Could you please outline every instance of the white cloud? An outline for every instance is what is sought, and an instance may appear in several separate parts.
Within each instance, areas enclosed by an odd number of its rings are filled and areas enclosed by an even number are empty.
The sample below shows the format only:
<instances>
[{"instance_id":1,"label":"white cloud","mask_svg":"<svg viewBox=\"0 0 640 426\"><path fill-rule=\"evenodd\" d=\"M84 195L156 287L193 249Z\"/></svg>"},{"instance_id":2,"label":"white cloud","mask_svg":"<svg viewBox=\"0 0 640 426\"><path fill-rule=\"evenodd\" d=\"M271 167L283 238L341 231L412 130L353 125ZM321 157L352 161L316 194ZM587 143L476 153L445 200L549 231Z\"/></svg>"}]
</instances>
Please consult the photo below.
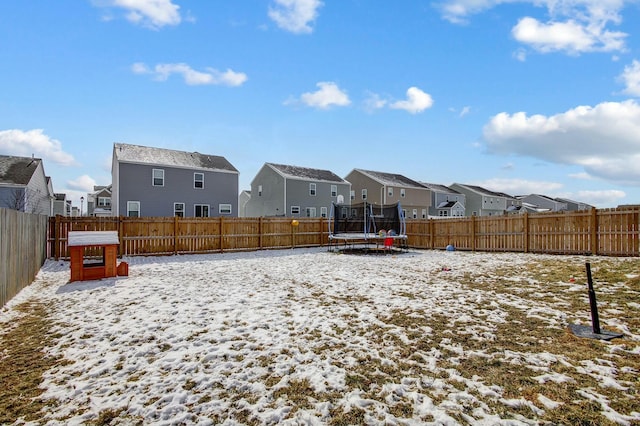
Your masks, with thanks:
<instances>
[{"instance_id":1,"label":"white cloud","mask_svg":"<svg viewBox=\"0 0 640 426\"><path fill-rule=\"evenodd\" d=\"M311 33L313 29L310 24L317 18L318 10L323 4L320 0L275 0L275 5L269 8L268 16L282 29L295 33Z\"/></svg>"},{"instance_id":2,"label":"white cloud","mask_svg":"<svg viewBox=\"0 0 640 426\"><path fill-rule=\"evenodd\" d=\"M622 93L637 97L640 97L640 61L634 60L631 65L625 66L623 73L619 76L619 80L623 82L626 86Z\"/></svg>"},{"instance_id":3,"label":"white cloud","mask_svg":"<svg viewBox=\"0 0 640 426\"><path fill-rule=\"evenodd\" d=\"M323 109L327 109L333 106L348 106L351 102L346 92L342 90L333 82L320 82L315 85L319 87L319 91L303 93L300 98L301 102L308 106Z\"/></svg>"},{"instance_id":4,"label":"white cloud","mask_svg":"<svg viewBox=\"0 0 640 426\"><path fill-rule=\"evenodd\" d=\"M507 179L495 178L477 182L475 184L490 190L498 192L502 192L511 195L527 195L532 193L545 194L551 194L560 190L564 186L560 183L544 181L535 181L520 179Z\"/></svg>"},{"instance_id":5,"label":"white cloud","mask_svg":"<svg viewBox=\"0 0 640 426\"><path fill-rule=\"evenodd\" d=\"M483 130L483 137L489 152L497 154L511 154L532 157L553 163L579 165L592 176L624 184L635 185L640 183L640 105L632 100L619 103L609 102L599 104L594 107L581 106L553 116L535 115L528 116L523 112L511 114L504 112L492 117Z\"/></svg>"},{"instance_id":6,"label":"white cloud","mask_svg":"<svg viewBox=\"0 0 640 426\"><path fill-rule=\"evenodd\" d=\"M77 165L72 155L63 151L61 142L43 133L43 129L36 129L25 131L17 129L6 130L0 131L0 151L9 155L29 157L33 155L46 161L51 161L57 164L65 166Z\"/></svg>"},{"instance_id":7,"label":"white cloud","mask_svg":"<svg viewBox=\"0 0 640 426\"><path fill-rule=\"evenodd\" d=\"M165 81L173 74L177 74L181 75L187 85L216 85L239 86L246 82L248 78L246 74L236 72L230 69L223 72L212 68L206 68L204 72L195 70L185 63L161 64L157 64L152 70L145 63L134 63L131 67L132 72L136 74L152 74L157 81Z\"/></svg>"},{"instance_id":8,"label":"white cloud","mask_svg":"<svg viewBox=\"0 0 640 426\"><path fill-rule=\"evenodd\" d=\"M522 17L511 31L515 39L543 53L558 51L563 51L572 54L597 51L625 51L626 33L606 29L611 24L618 24L623 20L620 13L626 4L634 2L636 0L444 0L436 5L441 11L443 18L455 23L465 23L470 16L506 3L528 3L537 7L545 7L550 18L546 23L531 17ZM517 51L513 56L520 61L526 58L524 51Z\"/></svg>"},{"instance_id":9,"label":"white cloud","mask_svg":"<svg viewBox=\"0 0 640 426\"><path fill-rule=\"evenodd\" d=\"M102 6L122 8L127 11L126 18L131 22L155 29L160 28L166 25L177 25L181 22L181 18L178 5L173 4L171 0L101 0L103 1L94 0L94 4Z\"/></svg>"},{"instance_id":10,"label":"white cloud","mask_svg":"<svg viewBox=\"0 0 640 426\"><path fill-rule=\"evenodd\" d=\"M531 17L523 17L512 30L512 34L516 40L529 45L538 51L545 53L557 51L564 51L574 55L582 52L623 50L626 33L606 31L599 25L587 25L571 20L564 22L555 22L543 23Z\"/></svg>"},{"instance_id":11,"label":"white cloud","mask_svg":"<svg viewBox=\"0 0 640 426\"><path fill-rule=\"evenodd\" d=\"M93 189L96 184L95 180L86 174L81 176L74 180L68 180L66 183L68 188L73 190L87 192L93 192Z\"/></svg>"},{"instance_id":12,"label":"white cloud","mask_svg":"<svg viewBox=\"0 0 640 426\"><path fill-rule=\"evenodd\" d=\"M615 206L621 203L619 202L626 197L626 193L619 190L585 190L572 193L562 197L582 202L595 206Z\"/></svg>"},{"instance_id":13,"label":"white cloud","mask_svg":"<svg viewBox=\"0 0 640 426\"><path fill-rule=\"evenodd\" d=\"M364 103L364 107L365 111L370 112L383 108L387 105L388 101L381 98L377 93L368 92L366 98L363 103Z\"/></svg>"},{"instance_id":14,"label":"white cloud","mask_svg":"<svg viewBox=\"0 0 640 426\"><path fill-rule=\"evenodd\" d=\"M471 111L471 107L469 106L464 106L460 112L459 115L460 119L461 118L465 116Z\"/></svg>"},{"instance_id":15,"label":"white cloud","mask_svg":"<svg viewBox=\"0 0 640 426\"><path fill-rule=\"evenodd\" d=\"M404 110L412 114L420 113L429 108L433 105L433 100L431 96L420 89L416 87L410 87L407 91L407 100L399 101L390 104L390 108Z\"/></svg>"}]
</instances>

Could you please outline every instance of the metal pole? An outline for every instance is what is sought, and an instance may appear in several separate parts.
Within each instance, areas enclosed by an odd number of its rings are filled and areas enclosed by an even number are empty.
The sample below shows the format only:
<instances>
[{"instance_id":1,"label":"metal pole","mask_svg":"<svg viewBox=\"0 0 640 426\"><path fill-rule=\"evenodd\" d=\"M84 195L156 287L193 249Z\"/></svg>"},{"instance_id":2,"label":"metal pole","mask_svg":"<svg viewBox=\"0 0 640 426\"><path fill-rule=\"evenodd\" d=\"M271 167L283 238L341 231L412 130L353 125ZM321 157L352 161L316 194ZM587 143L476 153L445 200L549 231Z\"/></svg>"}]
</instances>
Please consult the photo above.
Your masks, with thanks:
<instances>
[{"instance_id":1,"label":"metal pole","mask_svg":"<svg viewBox=\"0 0 640 426\"><path fill-rule=\"evenodd\" d=\"M593 286L590 264L588 261L586 264L586 270L588 282L588 290L591 312L593 333L597 334L601 334L598 312L597 308L597 304L595 292Z\"/></svg>"}]
</instances>

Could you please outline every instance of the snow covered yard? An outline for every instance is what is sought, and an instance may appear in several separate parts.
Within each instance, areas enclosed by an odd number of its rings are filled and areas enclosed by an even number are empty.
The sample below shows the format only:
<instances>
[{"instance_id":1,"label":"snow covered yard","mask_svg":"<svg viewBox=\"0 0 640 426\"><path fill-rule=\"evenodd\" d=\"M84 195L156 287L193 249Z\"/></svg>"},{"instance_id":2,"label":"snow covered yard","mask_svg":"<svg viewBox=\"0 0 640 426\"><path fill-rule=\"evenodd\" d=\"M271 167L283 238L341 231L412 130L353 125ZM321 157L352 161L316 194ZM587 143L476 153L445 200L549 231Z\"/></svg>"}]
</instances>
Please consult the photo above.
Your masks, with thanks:
<instances>
[{"instance_id":1,"label":"snow covered yard","mask_svg":"<svg viewBox=\"0 0 640 426\"><path fill-rule=\"evenodd\" d=\"M431 424L435 425L640 424L640 260L594 257L560 257L520 254L417 251L396 255L359 256L330 253L323 248L168 257L128 258L130 277L69 284L69 263L48 261L32 284L0 311L3 335L23 316L25 303L47 307L51 326L45 350L55 362L45 371L40 398L46 402L35 423L162 424ZM584 264L591 261L602 328L622 332L625 337L607 342L576 338L567 329L569 323L591 324Z\"/></svg>"}]
</instances>

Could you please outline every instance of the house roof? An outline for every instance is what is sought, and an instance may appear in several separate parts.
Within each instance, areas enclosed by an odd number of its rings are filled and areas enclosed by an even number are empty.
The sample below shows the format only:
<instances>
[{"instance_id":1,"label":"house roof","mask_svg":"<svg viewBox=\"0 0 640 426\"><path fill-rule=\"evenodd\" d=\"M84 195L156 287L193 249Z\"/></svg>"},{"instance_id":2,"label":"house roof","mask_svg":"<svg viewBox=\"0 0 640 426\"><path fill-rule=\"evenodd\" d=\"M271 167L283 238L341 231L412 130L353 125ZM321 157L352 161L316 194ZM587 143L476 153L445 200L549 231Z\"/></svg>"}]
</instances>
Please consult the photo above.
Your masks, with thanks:
<instances>
[{"instance_id":1,"label":"house roof","mask_svg":"<svg viewBox=\"0 0 640 426\"><path fill-rule=\"evenodd\" d=\"M480 194L489 196L498 197L514 198L514 197L508 194L497 192L491 191L482 187L474 185L463 184L457 183L457 185L468 188L469 189Z\"/></svg>"},{"instance_id":2,"label":"house roof","mask_svg":"<svg viewBox=\"0 0 640 426\"><path fill-rule=\"evenodd\" d=\"M66 193L54 193L54 196L55 200L60 201L65 201L66 199Z\"/></svg>"},{"instance_id":3,"label":"house roof","mask_svg":"<svg viewBox=\"0 0 640 426\"><path fill-rule=\"evenodd\" d=\"M315 169L303 167L270 163L265 163L269 166L286 177L301 179L342 183L346 183L348 182L334 173L328 170Z\"/></svg>"},{"instance_id":4,"label":"house roof","mask_svg":"<svg viewBox=\"0 0 640 426\"><path fill-rule=\"evenodd\" d=\"M382 172L359 169L354 169L357 171L383 184L383 185L392 186L403 187L407 188L409 187L423 189L428 189L418 182L399 174L395 174Z\"/></svg>"},{"instance_id":5,"label":"house roof","mask_svg":"<svg viewBox=\"0 0 640 426\"><path fill-rule=\"evenodd\" d=\"M238 172L238 170L227 160L224 157L193 152L180 151L162 148L150 147L120 143L114 143L114 149L115 155L118 161L124 162L166 166L215 170L222 171Z\"/></svg>"},{"instance_id":6,"label":"house roof","mask_svg":"<svg viewBox=\"0 0 640 426\"><path fill-rule=\"evenodd\" d=\"M424 182L420 182L423 186L435 192L448 193L456 194L460 194L463 195L461 193L453 189L441 184L437 184Z\"/></svg>"},{"instance_id":7,"label":"house roof","mask_svg":"<svg viewBox=\"0 0 640 426\"><path fill-rule=\"evenodd\" d=\"M0 183L18 185L28 185L35 171L42 160L38 158L9 156L4 156L0 155Z\"/></svg>"}]
</instances>

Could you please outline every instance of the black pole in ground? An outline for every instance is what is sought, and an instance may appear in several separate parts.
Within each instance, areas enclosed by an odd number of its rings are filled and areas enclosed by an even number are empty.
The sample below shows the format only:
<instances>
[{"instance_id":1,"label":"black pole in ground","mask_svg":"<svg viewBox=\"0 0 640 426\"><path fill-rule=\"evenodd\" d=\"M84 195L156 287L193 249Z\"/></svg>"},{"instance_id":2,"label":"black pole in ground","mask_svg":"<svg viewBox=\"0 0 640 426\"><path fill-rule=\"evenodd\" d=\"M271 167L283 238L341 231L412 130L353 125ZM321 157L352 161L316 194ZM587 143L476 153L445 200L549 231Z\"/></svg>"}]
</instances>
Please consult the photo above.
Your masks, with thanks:
<instances>
[{"instance_id":1,"label":"black pole in ground","mask_svg":"<svg viewBox=\"0 0 640 426\"><path fill-rule=\"evenodd\" d=\"M588 261L586 264L586 269L588 284L588 292L590 304L592 323L592 329L593 333L597 334L601 333L600 327L596 296L594 291L591 270L590 264Z\"/></svg>"},{"instance_id":2,"label":"black pole in ground","mask_svg":"<svg viewBox=\"0 0 640 426\"><path fill-rule=\"evenodd\" d=\"M614 338L618 338L623 337L623 334L602 330L600 328L596 297L593 285L590 263L586 262L586 269L588 285L588 291L592 322L592 327L575 324L569 324L569 328L576 336L581 337L604 340L610 340Z\"/></svg>"}]
</instances>

